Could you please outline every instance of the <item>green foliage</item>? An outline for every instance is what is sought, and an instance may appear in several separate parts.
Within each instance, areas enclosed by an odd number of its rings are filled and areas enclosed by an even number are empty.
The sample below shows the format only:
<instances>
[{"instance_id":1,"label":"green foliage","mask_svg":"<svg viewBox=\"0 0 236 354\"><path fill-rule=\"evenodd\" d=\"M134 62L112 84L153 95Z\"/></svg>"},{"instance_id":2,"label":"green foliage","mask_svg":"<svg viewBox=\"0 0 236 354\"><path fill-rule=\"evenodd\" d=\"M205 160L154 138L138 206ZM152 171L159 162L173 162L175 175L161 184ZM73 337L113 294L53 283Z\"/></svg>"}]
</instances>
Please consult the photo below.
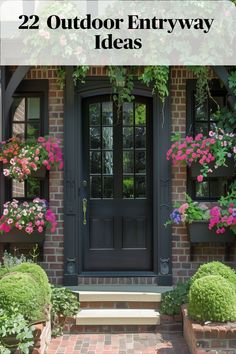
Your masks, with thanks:
<instances>
[{"instance_id":1,"label":"green foliage","mask_svg":"<svg viewBox=\"0 0 236 354\"><path fill-rule=\"evenodd\" d=\"M65 85L65 68L63 67L58 67L57 72L57 82L59 85L61 90L62 89L63 89Z\"/></svg>"},{"instance_id":2,"label":"green foliage","mask_svg":"<svg viewBox=\"0 0 236 354\"><path fill-rule=\"evenodd\" d=\"M28 354L30 351L30 347L32 347L34 343L33 336L33 331L29 324L25 319L19 312L19 308L12 304L8 309L0 309L0 354L10 354L14 350L18 349L21 354ZM7 340L10 337L15 337L15 341L14 339L12 344L12 342Z\"/></svg>"},{"instance_id":3,"label":"green foliage","mask_svg":"<svg viewBox=\"0 0 236 354\"><path fill-rule=\"evenodd\" d=\"M189 295L189 299L188 312L191 317L196 320L203 321L215 321L219 322L234 321L236 320L236 296L235 289L229 281L225 279L218 275L209 275L198 279L194 281L190 288Z\"/></svg>"},{"instance_id":4,"label":"green foliage","mask_svg":"<svg viewBox=\"0 0 236 354\"><path fill-rule=\"evenodd\" d=\"M162 293L161 309L161 313L168 315L176 315L180 314L181 306L183 304L184 304L188 302L188 294L190 285L189 281L185 283L181 283L177 284L176 288L163 294Z\"/></svg>"},{"instance_id":5,"label":"green foliage","mask_svg":"<svg viewBox=\"0 0 236 354\"><path fill-rule=\"evenodd\" d=\"M231 133L236 132L236 110L232 111L230 110L226 107L220 109L214 114L214 118L217 123L217 127L222 129L227 133Z\"/></svg>"},{"instance_id":6,"label":"green foliage","mask_svg":"<svg viewBox=\"0 0 236 354\"><path fill-rule=\"evenodd\" d=\"M220 276L225 279L230 283L231 283L232 287L236 290L236 275L235 271L231 268L218 261L214 261L202 265L199 267L197 271L191 279L191 283L193 283L197 280L203 277L210 275L216 275Z\"/></svg>"},{"instance_id":7,"label":"green foliage","mask_svg":"<svg viewBox=\"0 0 236 354\"><path fill-rule=\"evenodd\" d=\"M236 70L232 72L231 72L228 79L229 87L230 88L231 88L234 95L236 95Z\"/></svg>"},{"instance_id":8,"label":"green foliage","mask_svg":"<svg viewBox=\"0 0 236 354\"><path fill-rule=\"evenodd\" d=\"M74 71L73 74L73 78L75 86L77 83L77 81L79 81L83 83L85 82L85 78L89 70L89 66L77 66Z\"/></svg>"},{"instance_id":9,"label":"green foliage","mask_svg":"<svg viewBox=\"0 0 236 354\"><path fill-rule=\"evenodd\" d=\"M0 308L7 309L13 304L17 304L21 311L21 313L25 318L31 322L41 320L45 320L46 318L44 298L37 283L34 279L30 274L16 272L7 274L0 279Z\"/></svg>"},{"instance_id":10,"label":"green foliage","mask_svg":"<svg viewBox=\"0 0 236 354\"><path fill-rule=\"evenodd\" d=\"M8 269L4 268L5 267L0 267L0 279L6 274L8 273Z\"/></svg>"},{"instance_id":11,"label":"green foliage","mask_svg":"<svg viewBox=\"0 0 236 354\"><path fill-rule=\"evenodd\" d=\"M63 330L64 325L66 320L66 317L71 317L77 314L77 313L79 309L79 303L76 295L69 289L61 287L56 287L52 285L51 287L52 289L52 308L51 312L53 329L53 334L56 335L61 335Z\"/></svg>"},{"instance_id":12,"label":"green foliage","mask_svg":"<svg viewBox=\"0 0 236 354\"><path fill-rule=\"evenodd\" d=\"M38 288L41 294L43 302L43 305L50 304L51 294L51 290L47 275L43 269L38 265L33 263L23 263L21 264L16 266L10 271L13 272L28 273L37 283L38 284Z\"/></svg>"},{"instance_id":13,"label":"green foliage","mask_svg":"<svg viewBox=\"0 0 236 354\"><path fill-rule=\"evenodd\" d=\"M209 80L209 68L206 66L189 66L188 68L193 74L196 78L197 79L196 88L196 92L195 96L197 105L201 106L206 100L209 94L210 97Z\"/></svg>"},{"instance_id":14,"label":"green foliage","mask_svg":"<svg viewBox=\"0 0 236 354\"><path fill-rule=\"evenodd\" d=\"M112 85L113 97L114 102L117 104L118 110L118 114L120 111L123 103L126 102L132 102L134 99L134 95L133 97L132 92L134 87L133 76L133 71L129 68L122 66L110 66L107 68L109 77Z\"/></svg>"},{"instance_id":15,"label":"green foliage","mask_svg":"<svg viewBox=\"0 0 236 354\"><path fill-rule=\"evenodd\" d=\"M3 257L2 262L3 260L2 267L7 269L8 270L22 263L31 262L30 260L26 259L26 258L22 253L20 256L14 255L5 251ZM1 272L1 267L0 270Z\"/></svg>"},{"instance_id":16,"label":"green foliage","mask_svg":"<svg viewBox=\"0 0 236 354\"><path fill-rule=\"evenodd\" d=\"M153 85L153 93L158 93L163 104L165 100L169 93L168 90L169 66L147 66L146 68L145 66L143 73L140 77L140 78L144 83L144 84L148 86Z\"/></svg>"}]
</instances>

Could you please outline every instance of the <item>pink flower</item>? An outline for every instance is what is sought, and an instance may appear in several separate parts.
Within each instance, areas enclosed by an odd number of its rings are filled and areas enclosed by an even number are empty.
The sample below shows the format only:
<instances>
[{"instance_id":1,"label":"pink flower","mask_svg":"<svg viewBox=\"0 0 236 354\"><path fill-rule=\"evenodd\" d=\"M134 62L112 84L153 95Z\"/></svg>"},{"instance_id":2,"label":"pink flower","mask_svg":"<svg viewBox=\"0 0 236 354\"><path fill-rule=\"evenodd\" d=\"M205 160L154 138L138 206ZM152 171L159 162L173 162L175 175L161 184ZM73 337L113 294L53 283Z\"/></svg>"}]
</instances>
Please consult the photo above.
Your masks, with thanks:
<instances>
[{"instance_id":1,"label":"pink flower","mask_svg":"<svg viewBox=\"0 0 236 354\"><path fill-rule=\"evenodd\" d=\"M197 134L195 138L196 141L200 141L202 139L203 135L204 134L199 133L201 134Z\"/></svg>"},{"instance_id":2,"label":"pink flower","mask_svg":"<svg viewBox=\"0 0 236 354\"><path fill-rule=\"evenodd\" d=\"M4 232L8 233L11 229L12 228L8 225L4 223L0 225L0 233L1 231Z\"/></svg>"},{"instance_id":3,"label":"pink flower","mask_svg":"<svg viewBox=\"0 0 236 354\"><path fill-rule=\"evenodd\" d=\"M184 213L186 210L187 208L188 210L189 204L187 203L182 204L179 208L179 211L180 213Z\"/></svg>"},{"instance_id":4,"label":"pink flower","mask_svg":"<svg viewBox=\"0 0 236 354\"><path fill-rule=\"evenodd\" d=\"M197 180L200 184L203 180L203 175L198 175L197 178Z\"/></svg>"},{"instance_id":5,"label":"pink flower","mask_svg":"<svg viewBox=\"0 0 236 354\"><path fill-rule=\"evenodd\" d=\"M9 176L10 174L10 173L9 169L4 169L3 172L4 176Z\"/></svg>"},{"instance_id":6,"label":"pink flower","mask_svg":"<svg viewBox=\"0 0 236 354\"><path fill-rule=\"evenodd\" d=\"M43 232L43 227L41 226L38 227L38 232L41 233Z\"/></svg>"}]
</instances>

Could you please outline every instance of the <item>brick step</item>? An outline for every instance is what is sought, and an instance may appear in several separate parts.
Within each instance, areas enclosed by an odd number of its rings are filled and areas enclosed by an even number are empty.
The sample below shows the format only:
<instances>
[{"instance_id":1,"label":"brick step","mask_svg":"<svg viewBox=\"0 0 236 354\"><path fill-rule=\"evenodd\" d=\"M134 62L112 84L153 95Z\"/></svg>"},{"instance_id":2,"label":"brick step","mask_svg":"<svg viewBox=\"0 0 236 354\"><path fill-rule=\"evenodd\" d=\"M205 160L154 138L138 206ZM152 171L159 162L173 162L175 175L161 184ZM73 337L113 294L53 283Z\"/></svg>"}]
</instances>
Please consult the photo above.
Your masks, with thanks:
<instances>
[{"instance_id":1,"label":"brick step","mask_svg":"<svg viewBox=\"0 0 236 354\"><path fill-rule=\"evenodd\" d=\"M86 325L86 326L93 325L120 325L124 326L125 325L130 325L134 326L139 325L160 325L160 316L159 312L152 309L81 309L76 317L76 324L81 326Z\"/></svg>"},{"instance_id":2,"label":"brick step","mask_svg":"<svg viewBox=\"0 0 236 354\"><path fill-rule=\"evenodd\" d=\"M79 291L78 294L81 308L104 309L140 309L157 309L160 307L161 297L161 293L139 292L135 292L99 291Z\"/></svg>"}]
</instances>

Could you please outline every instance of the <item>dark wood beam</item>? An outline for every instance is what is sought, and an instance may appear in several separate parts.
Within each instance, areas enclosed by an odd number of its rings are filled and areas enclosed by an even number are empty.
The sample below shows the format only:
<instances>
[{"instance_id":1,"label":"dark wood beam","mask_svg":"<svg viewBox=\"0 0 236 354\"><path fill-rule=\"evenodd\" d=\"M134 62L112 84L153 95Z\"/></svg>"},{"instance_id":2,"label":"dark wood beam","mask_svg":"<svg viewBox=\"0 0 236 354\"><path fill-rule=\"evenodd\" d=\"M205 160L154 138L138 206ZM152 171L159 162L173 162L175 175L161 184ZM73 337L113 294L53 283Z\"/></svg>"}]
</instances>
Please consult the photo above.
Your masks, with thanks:
<instances>
[{"instance_id":1,"label":"dark wood beam","mask_svg":"<svg viewBox=\"0 0 236 354\"><path fill-rule=\"evenodd\" d=\"M26 75L29 70L30 70L31 66L18 66L12 75L8 84L5 91L4 100L3 124L2 129L3 127L3 134L8 134L9 130L9 114L11 106L13 102L13 96L17 88Z\"/></svg>"},{"instance_id":2,"label":"dark wood beam","mask_svg":"<svg viewBox=\"0 0 236 354\"><path fill-rule=\"evenodd\" d=\"M0 140L2 141L4 138L3 123L4 111L4 107L5 79L5 68L3 65L0 69ZM4 189L4 180L2 162L0 165L0 213L2 213L4 201L5 192Z\"/></svg>"},{"instance_id":3,"label":"dark wood beam","mask_svg":"<svg viewBox=\"0 0 236 354\"><path fill-rule=\"evenodd\" d=\"M236 103L236 98L232 90L229 86L228 77L229 79L229 73L226 67L224 66L212 66L212 68L218 77L223 83L228 93L228 97L227 98L230 106L233 110Z\"/></svg>"}]
</instances>

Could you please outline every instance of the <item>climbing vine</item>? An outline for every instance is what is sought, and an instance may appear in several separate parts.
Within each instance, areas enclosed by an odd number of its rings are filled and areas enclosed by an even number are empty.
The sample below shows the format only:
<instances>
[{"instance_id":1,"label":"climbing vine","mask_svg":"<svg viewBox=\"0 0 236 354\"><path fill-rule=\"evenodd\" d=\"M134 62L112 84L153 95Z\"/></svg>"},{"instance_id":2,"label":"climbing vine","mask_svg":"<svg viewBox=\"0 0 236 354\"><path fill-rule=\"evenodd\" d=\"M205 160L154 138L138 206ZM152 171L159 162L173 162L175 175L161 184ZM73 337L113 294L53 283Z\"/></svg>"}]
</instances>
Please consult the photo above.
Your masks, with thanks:
<instances>
[{"instance_id":1,"label":"climbing vine","mask_svg":"<svg viewBox=\"0 0 236 354\"><path fill-rule=\"evenodd\" d=\"M114 103L116 103L119 111L124 101L125 102L130 102L135 99L133 94L134 84L134 80L137 79L143 82L146 86L151 87L153 94L158 94L164 107L165 100L169 93L168 91L169 71L169 66L148 66L144 67L128 66L107 66L107 73L111 83ZM193 75L196 80L196 104L199 106L203 104L209 96L213 101L214 99L211 95L209 84L211 80L209 66L188 66L187 69L192 72ZM89 70L89 66L76 66L73 72L73 79L75 86L78 81L84 83ZM235 118L235 113L227 109L221 110L218 107L217 119L221 119L226 123L234 124ZM229 77L229 87L231 88L233 95L236 95L236 70L230 72ZM65 80L65 69L62 67L58 67L58 82L63 89Z\"/></svg>"},{"instance_id":2,"label":"climbing vine","mask_svg":"<svg viewBox=\"0 0 236 354\"><path fill-rule=\"evenodd\" d=\"M115 66L109 66L107 70L108 74L108 76L112 85L113 99L114 101L117 105L118 109L118 113L119 113L122 106L123 102L129 102L133 101L134 97L132 93L134 86L134 71L133 67Z\"/></svg>"},{"instance_id":3,"label":"climbing vine","mask_svg":"<svg viewBox=\"0 0 236 354\"><path fill-rule=\"evenodd\" d=\"M153 94L158 93L162 103L164 104L165 98L169 95L168 88L169 70L169 66L148 66L146 67L145 67L143 72L141 76L140 75L140 80L141 80L148 86L152 85L153 87Z\"/></svg>"}]
</instances>

